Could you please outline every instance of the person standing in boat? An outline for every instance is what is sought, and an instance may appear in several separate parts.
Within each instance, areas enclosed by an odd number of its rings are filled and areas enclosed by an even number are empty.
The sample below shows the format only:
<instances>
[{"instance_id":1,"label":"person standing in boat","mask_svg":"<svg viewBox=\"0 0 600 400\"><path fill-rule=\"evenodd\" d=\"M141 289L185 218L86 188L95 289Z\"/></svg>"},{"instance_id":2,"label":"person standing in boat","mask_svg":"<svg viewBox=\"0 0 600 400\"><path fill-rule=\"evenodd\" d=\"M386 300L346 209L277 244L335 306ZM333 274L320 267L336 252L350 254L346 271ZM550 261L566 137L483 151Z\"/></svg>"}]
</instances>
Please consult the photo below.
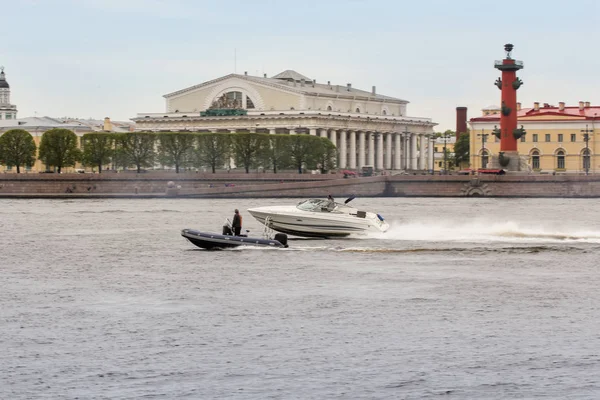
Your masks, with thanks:
<instances>
[{"instance_id":1,"label":"person standing in boat","mask_svg":"<svg viewBox=\"0 0 600 400\"><path fill-rule=\"evenodd\" d=\"M241 234L242 222L242 218L240 214L238 209L235 209L232 225L233 232L235 236L239 236Z\"/></svg>"}]
</instances>

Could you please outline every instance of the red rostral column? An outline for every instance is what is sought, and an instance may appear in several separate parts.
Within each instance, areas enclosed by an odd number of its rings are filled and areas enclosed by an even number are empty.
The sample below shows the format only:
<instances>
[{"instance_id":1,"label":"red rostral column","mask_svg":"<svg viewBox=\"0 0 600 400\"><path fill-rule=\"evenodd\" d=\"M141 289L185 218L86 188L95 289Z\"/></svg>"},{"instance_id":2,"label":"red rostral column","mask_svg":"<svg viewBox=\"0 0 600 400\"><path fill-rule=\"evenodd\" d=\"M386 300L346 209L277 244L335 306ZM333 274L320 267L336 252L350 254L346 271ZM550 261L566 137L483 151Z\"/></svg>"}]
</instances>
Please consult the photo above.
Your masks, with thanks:
<instances>
[{"instance_id":1,"label":"red rostral column","mask_svg":"<svg viewBox=\"0 0 600 400\"><path fill-rule=\"evenodd\" d=\"M517 130L517 91L523 83L520 79L516 77L516 72L524 67L522 61L518 61L511 58L511 53L513 49L513 44L506 44L504 48L507 54L505 59L499 61L495 61L495 68L502 71L502 77L495 82L496 86L502 91L501 97L500 138L500 151L505 152L517 152L517 139L525 133L521 130Z\"/></svg>"}]
</instances>

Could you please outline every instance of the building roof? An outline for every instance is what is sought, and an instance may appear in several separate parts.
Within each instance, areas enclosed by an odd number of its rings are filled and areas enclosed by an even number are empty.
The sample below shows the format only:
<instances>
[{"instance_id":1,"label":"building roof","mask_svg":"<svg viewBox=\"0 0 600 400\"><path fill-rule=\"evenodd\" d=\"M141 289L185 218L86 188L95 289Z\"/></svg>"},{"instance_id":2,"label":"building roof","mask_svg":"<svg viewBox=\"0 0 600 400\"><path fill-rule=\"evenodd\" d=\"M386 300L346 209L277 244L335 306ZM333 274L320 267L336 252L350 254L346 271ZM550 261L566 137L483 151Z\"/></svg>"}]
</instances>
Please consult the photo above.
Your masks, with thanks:
<instances>
[{"instance_id":1,"label":"building roof","mask_svg":"<svg viewBox=\"0 0 600 400\"><path fill-rule=\"evenodd\" d=\"M548 105L548 106L539 107L537 110L534 108L523 108L517 112L517 118L529 118L543 120L545 116L552 117L555 121L557 116L565 117L558 120L594 120L600 117L600 106L591 106L586 107L572 106L566 107L562 110L557 107ZM469 119L472 122L491 122L500 120L500 113L490 114Z\"/></svg>"},{"instance_id":2,"label":"building roof","mask_svg":"<svg viewBox=\"0 0 600 400\"><path fill-rule=\"evenodd\" d=\"M206 82L174 92L164 95L165 98L169 98L213 84L217 82L232 78L238 78L273 87L288 91L293 91L307 95L345 97L361 97L373 100L386 101L406 104L408 101L394 97L377 94L373 94L372 92L354 88L346 85L319 84L301 74L291 70L287 70L270 78L266 77L259 77L247 75L231 74ZM304 78L304 85L301 83Z\"/></svg>"},{"instance_id":3,"label":"building roof","mask_svg":"<svg viewBox=\"0 0 600 400\"><path fill-rule=\"evenodd\" d=\"M18 128L28 130L26 129L46 128L50 129L55 128L76 129L87 128L87 126L83 124L74 122L64 123L57 119L49 117L29 117L13 120L0 120L0 129L6 130L6 128Z\"/></svg>"},{"instance_id":4,"label":"building roof","mask_svg":"<svg viewBox=\"0 0 600 400\"><path fill-rule=\"evenodd\" d=\"M313 80L295 71L291 70L286 70L272 77L271 79L275 79L288 80L293 81L300 82L304 79L307 83L308 82Z\"/></svg>"}]
</instances>

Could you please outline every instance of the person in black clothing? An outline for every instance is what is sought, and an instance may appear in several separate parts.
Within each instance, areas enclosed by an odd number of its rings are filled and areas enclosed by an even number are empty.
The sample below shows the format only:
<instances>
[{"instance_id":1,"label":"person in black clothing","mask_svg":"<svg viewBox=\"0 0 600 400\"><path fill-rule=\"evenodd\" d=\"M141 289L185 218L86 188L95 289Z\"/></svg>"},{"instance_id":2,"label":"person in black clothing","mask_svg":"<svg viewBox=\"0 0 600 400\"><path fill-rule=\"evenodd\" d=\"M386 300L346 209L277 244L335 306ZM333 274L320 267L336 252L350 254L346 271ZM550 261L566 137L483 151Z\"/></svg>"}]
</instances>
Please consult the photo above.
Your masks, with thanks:
<instances>
[{"instance_id":1,"label":"person in black clothing","mask_svg":"<svg viewBox=\"0 0 600 400\"><path fill-rule=\"evenodd\" d=\"M233 232L235 236L239 236L241 232L242 224L242 218L240 214L238 209L235 209L234 218L233 216L232 226Z\"/></svg>"}]
</instances>

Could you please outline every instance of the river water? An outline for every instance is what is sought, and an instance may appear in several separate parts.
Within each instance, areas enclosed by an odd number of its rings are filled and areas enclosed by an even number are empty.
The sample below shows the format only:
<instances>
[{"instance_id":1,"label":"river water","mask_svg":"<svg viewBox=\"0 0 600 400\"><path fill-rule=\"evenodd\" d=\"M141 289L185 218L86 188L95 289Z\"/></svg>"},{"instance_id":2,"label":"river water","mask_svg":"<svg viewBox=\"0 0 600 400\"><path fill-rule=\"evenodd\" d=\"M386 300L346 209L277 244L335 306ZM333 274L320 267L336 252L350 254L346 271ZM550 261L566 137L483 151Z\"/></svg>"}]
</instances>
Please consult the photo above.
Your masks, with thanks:
<instances>
[{"instance_id":1,"label":"river water","mask_svg":"<svg viewBox=\"0 0 600 400\"><path fill-rule=\"evenodd\" d=\"M296 199L204 200L178 199L128 200L0 200L0 399L310 399L600 399L600 210L595 199L481 199L358 198L351 203L359 208L381 213L392 225L386 234L335 240L291 240L289 249L242 248L211 252L198 249L179 235L182 227L219 232L225 217L232 217L234 208L241 209L245 228L258 235L262 228L244 209L260 205L296 203Z\"/></svg>"}]
</instances>

